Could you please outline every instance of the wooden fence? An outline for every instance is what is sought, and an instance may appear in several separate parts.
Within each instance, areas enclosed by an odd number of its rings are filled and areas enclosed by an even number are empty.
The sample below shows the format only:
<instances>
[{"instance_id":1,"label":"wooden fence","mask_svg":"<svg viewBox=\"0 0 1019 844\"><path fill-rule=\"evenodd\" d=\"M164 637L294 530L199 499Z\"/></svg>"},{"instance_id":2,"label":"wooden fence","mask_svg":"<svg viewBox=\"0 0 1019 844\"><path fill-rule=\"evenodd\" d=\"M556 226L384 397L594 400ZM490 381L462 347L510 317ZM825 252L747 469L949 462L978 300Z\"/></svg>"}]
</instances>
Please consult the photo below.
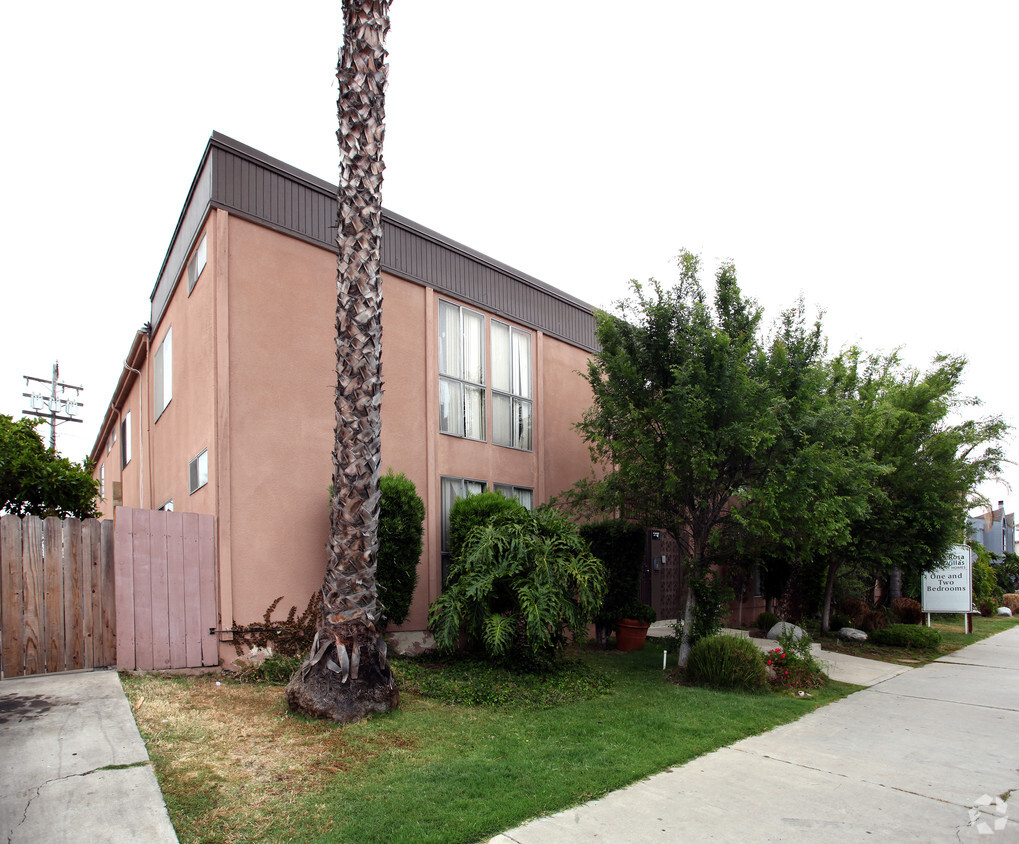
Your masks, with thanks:
<instances>
[{"instance_id":1,"label":"wooden fence","mask_svg":"<svg viewBox=\"0 0 1019 844\"><path fill-rule=\"evenodd\" d=\"M163 669L218 665L217 636L209 631L217 627L214 518L210 515L143 510L118 506L116 510L115 551L118 667L128 669Z\"/></svg>"},{"instance_id":2,"label":"wooden fence","mask_svg":"<svg viewBox=\"0 0 1019 844\"><path fill-rule=\"evenodd\" d=\"M114 666L116 662L116 628L114 584L113 522L108 521L6 516L0 517L0 676L7 677Z\"/></svg>"}]
</instances>

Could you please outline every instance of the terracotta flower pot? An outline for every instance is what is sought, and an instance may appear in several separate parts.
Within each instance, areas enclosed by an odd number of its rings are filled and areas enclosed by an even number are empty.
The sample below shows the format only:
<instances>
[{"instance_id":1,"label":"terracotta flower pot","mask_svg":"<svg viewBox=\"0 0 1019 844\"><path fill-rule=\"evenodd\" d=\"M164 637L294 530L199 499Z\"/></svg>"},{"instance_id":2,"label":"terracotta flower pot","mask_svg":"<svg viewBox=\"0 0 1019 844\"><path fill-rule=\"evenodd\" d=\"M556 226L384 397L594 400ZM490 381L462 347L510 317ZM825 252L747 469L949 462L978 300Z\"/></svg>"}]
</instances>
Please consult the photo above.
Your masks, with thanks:
<instances>
[{"instance_id":1,"label":"terracotta flower pot","mask_svg":"<svg viewBox=\"0 0 1019 844\"><path fill-rule=\"evenodd\" d=\"M616 640L617 649L627 651L639 649L644 646L649 625L648 623L630 619L620 619L616 624L617 635Z\"/></svg>"}]
</instances>

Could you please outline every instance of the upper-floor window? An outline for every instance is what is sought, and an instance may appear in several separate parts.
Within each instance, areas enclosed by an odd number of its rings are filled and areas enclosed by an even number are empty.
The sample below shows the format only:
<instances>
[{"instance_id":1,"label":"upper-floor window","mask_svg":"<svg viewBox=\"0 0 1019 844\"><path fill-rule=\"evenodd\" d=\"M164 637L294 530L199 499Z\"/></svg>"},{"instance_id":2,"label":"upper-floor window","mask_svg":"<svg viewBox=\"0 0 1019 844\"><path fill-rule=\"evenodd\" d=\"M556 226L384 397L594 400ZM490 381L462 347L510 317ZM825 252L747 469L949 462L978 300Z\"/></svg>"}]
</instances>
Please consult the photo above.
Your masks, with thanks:
<instances>
[{"instance_id":1,"label":"upper-floor window","mask_svg":"<svg viewBox=\"0 0 1019 844\"><path fill-rule=\"evenodd\" d=\"M129 463L132 457L131 448L131 413L129 409L124 414L121 421L121 430L120 435L122 468L126 467Z\"/></svg>"},{"instance_id":2,"label":"upper-floor window","mask_svg":"<svg viewBox=\"0 0 1019 844\"><path fill-rule=\"evenodd\" d=\"M155 354L154 361L154 418L158 419L172 398L172 325L167 331Z\"/></svg>"},{"instance_id":3,"label":"upper-floor window","mask_svg":"<svg viewBox=\"0 0 1019 844\"><path fill-rule=\"evenodd\" d=\"M99 490L100 500L105 500L105 467L102 463L99 468Z\"/></svg>"},{"instance_id":4,"label":"upper-floor window","mask_svg":"<svg viewBox=\"0 0 1019 844\"><path fill-rule=\"evenodd\" d=\"M206 236L204 233L187 265L188 287L188 293L191 293L207 262L207 245Z\"/></svg>"},{"instance_id":5,"label":"upper-floor window","mask_svg":"<svg viewBox=\"0 0 1019 844\"><path fill-rule=\"evenodd\" d=\"M531 344L530 333L493 319L491 323L492 362L491 366L493 443L531 451L533 442Z\"/></svg>"},{"instance_id":6,"label":"upper-floor window","mask_svg":"<svg viewBox=\"0 0 1019 844\"><path fill-rule=\"evenodd\" d=\"M484 371L485 350L484 341L484 317L480 313L440 300L439 311L440 432L482 441L486 439Z\"/></svg>"}]
</instances>

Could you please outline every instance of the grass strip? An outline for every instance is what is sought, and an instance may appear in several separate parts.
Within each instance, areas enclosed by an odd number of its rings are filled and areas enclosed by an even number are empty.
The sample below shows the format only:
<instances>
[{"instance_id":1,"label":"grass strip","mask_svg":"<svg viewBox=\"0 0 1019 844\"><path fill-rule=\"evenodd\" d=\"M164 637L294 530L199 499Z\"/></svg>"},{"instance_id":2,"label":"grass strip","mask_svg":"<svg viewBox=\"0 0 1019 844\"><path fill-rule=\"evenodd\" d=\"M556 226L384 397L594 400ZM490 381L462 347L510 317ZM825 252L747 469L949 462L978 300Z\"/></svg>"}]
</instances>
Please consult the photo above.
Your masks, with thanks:
<instances>
[{"instance_id":1,"label":"grass strip","mask_svg":"<svg viewBox=\"0 0 1019 844\"><path fill-rule=\"evenodd\" d=\"M661 669L661 650L652 644L630 653L587 651L581 657L589 675L606 678L597 696L545 708L508 705L467 706L440 702L412 693L416 681L409 677L398 711L346 727L304 719L287 712L279 686L242 684L213 677L126 676L122 677L181 842L470 842L483 840L533 817L565 809L749 736L760 733L853 691L856 687L831 682L807 700L779 694L750 695L673 685Z\"/></svg>"}]
</instances>

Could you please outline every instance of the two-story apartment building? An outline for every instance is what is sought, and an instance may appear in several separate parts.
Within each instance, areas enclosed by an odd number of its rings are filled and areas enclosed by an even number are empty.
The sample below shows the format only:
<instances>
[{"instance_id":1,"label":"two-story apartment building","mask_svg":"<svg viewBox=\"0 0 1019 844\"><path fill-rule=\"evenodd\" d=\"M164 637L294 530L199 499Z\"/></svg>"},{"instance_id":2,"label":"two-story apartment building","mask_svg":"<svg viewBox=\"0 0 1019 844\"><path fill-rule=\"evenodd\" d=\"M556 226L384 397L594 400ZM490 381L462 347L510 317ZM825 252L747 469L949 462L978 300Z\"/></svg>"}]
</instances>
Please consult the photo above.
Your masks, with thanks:
<instances>
[{"instance_id":1,"label":"two-story apartment building","mask_svg":"<svg viewBox=\"0 0 1019 844\"><path fill-rule=\"evenodd\" d=\"M150 297L152 318L135 336L91 454L103 488L102 510L109 517L117 505L213 514L217 525L217 597L220 628L254 622L277 596L285 596L281 607L303 607L324 576L334 418L336 255L336 187L219 134L212 135L201 161ZM404 472L416 484L427 510L418 588L404 632L424 631L428 606L442 588L444 519L457 496L492 488L536 506L590 471L590 455L573 428L591 398L580 374L595 346L593 310L581 301L391 212L383 213L383 344L382 467Z\"/></svg>"}]
</instances>

